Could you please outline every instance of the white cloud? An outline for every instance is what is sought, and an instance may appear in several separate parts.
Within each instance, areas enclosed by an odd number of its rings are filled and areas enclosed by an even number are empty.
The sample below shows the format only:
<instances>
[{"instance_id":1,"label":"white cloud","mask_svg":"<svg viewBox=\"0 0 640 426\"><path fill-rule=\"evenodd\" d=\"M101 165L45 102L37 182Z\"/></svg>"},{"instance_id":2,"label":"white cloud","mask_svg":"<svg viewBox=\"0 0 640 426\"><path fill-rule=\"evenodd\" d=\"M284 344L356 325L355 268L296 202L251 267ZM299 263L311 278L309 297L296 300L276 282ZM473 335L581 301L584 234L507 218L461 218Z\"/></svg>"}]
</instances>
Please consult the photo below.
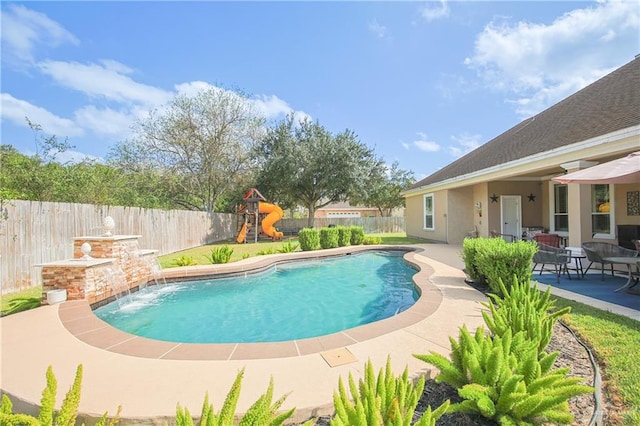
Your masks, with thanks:
<instances>
[{"instance_id":1,"label":"white cloud","mask_svg":"<svg viewBox=\"0 0 640 426\"><path fill-rule=\"evenodd\" d=\"M458 145L453 145L449 146L449 151L451 155L457 158L462 156L472 151L478 147L482 144L482 140L480 135L476 134L472 135L464 133L457 136L452 136L451 139Z\"/></svg>"},{"instance_id":2,"label":"white cloud","mask_svg":"<svg viewBox=\"0 0 640 426\"><path fill-rule=\"evenodd\" d=\"M82 136L85 131L70 119L62 118L41 107L32 104L26 101L18 99L7 93L0 94L1 115L3 120L8 120L16 125L24 127L28 127L25 117L28 117L31 122L40 125L44 133L53 134L62 137Z\"/></svg>"},{"instance_id":3,"label":"white cloud","mask_svg":"<svg viewBox=\"0 0 640 426\"><path fill-rule=\"evenodd\" d=\"M249 101L256 110L259 113L268 119L280 118L293 112L295 121L300 121L313 118L303 111L296 111L285 101L274 95L256 95L249 98ZM196 95L203 91L210 90L227 90L218 87L206 82L200 81L191 81L193 82L182 83L175 86L176 91L180 94L191 97Z\"/></svg>"},{"instance_id":4,"label":"white cloud","mask_svg":"<svg viewBox=\"0 0 640 426\"><path fill-rule=\"evenodd\" d=\"M191 82L181 83L174 86L177 93L189 97L193 97L204 91L215 89L220 89L215 86L209 83L202 81L193 81Z\"/></svg>"},{"instance_id":5,"label":"white cloud","mask_svg":"<svg viewBox=\"0 0 640 426\"><path fill-rule=\"evenodd\" d=\"M427 5L425 5L421 12L423 18L429 22L438 19L447 17L449 14L448 0L440 0L437 2L427 2ZM435 5L434 3L440 3Z\"/></svg>"},{"instance_id":6,"label":"white cloud","mask_svg":"<svg viewBox=\"0 0 640 426\"><path fill-rule=\"evenodd\" d=\"M100 109L93 105L87 105L75 111L74 116L77 123L84 128L89 129L98 135L116 137L122 139L129 137L131 133L131 128L136 118L141 117L130 110L119 111L109 108L104 108Z\"/></svg>"},{"instance_id":7,"label":"white cloud","mask_svg":"<svg viewBox=\"0 0 640 426\"><path fill-rule=\"evenodd\" d=\"M110 60L104 60L99 64L93 63L83 64L76 62L48 61L39 62L38 67L44 74L50 75L59 85L82 92L91 97L102 98L123 103L135 103L154 107L168 102L172 95L172 93L156 87L138 83L125 74L131 73L131 69L118 62Z\"/></svg>"},{"instance_id":8,"label":"white cloud","mask_svg":"<svg viewBox=\"0 0 640 426\"><path fill-rule=\"evenodd\" d=\"M285 101L274 95L257 95L252 98L253 103L260 113L264 114L267 119L277 118L282 117L290 113L294 113L294 119L299 122L307 119L311 120L311 116L303 111L296 111Z\"/></svg>"},{"instance_id":9,"label":"white cloud","mask_svg":"<svg viewBox=\"0 0 640 426\"><path fill-rule=\"evenodd\" d=\"M7 58L10 62L29 63L34 62L34 51L38 45L55 47L64 43L79 44L78 39L58 23L41 13L33 11L21 5L12 5L2 9L2 43L3 59Z\"/></svg>"},{"instance_id":10,"label":"white cloud","mask_svg":"<svg viewBox=\"0 0 640 426\"><path fill-rule=\"evenodd\" d=\"M593 81L632 59L638 48L638 31L640 27L640 11L636 2L607 1L581 9L576 9L559 17L549 24L523 22L511 23L503 21L493 21L476 38L474 55L464 61L469 67L476 70L490 87L513 94L516 98L512 101L521 117L532 115L582 88Z\"/></svg>"},{"instance_id":11,"label":"white cloud","mask_svg":"<svg viewBox=\"0 0 640 426\"><path fill-rule=\"evenodd\" d=\"M413 145L417 147L419 150L427 152L436 152L441 149L440 145L436 142L428 140L428 138L426 134L420 132L416 134L420 137L420 139L413 141Z\"/></svg>"},{"instance_id":12,"label":"white cloud","mask_svg":"<svg viewBox=\"0 0 640 426\"><path fill-rule=\"evenodd\" d=\"M377 19L374 19L373 21L369 23L368 28L370 32L371 32L377 37L381 39L387 37L388 33L388 29L384 26L378 23Z\"/></svg>"},{"instance_id":13,"label":"white cloud","mask_svg":"<svg viewBox=\"0 0 640 426\"><path fill-rule=\"evenodd\" d=\"M402 147L406 150L409 150L410 149L410 145L408 143L404 142L401 143Z\"/></svg>"}]
</instances>

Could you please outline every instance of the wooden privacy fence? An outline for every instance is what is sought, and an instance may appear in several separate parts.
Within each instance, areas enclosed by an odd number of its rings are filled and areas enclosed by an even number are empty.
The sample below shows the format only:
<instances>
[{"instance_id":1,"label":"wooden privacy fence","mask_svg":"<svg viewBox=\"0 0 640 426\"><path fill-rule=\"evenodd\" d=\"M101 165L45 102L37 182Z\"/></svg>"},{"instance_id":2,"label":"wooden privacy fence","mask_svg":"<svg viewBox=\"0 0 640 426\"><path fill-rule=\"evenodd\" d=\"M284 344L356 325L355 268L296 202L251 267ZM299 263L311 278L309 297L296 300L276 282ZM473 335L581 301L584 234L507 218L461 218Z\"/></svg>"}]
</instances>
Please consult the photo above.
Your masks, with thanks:
<instances>
[{"instance_id":1,"label":"wooden privacy fence","mask_svg":"<svg viewBox=\"0 0 640 426\"><path fill-rule=\"evenodd\" d=\"M102 223L105 216L111 216L115 223L114 235L140 235L140 249L158 249L160 255L235 237L236 233L236 215L223 213L208 214L203 212L176 210L164 210L82 204L39 202L19 200L3 200L0 209L0 294L6 294L40 284L39 269L34 265L73 258L73 239L77 237L102 235Z\"/></svg>"},{"instance_id":2,"label":"wooden privacy fence","mask_svg":"<svg viewBox=\"0 0 640 426\"><path fill-rule=\"evenodd\" d=\"M157 249L160 255L237 237L237 218L236 214L218 213L208 214L204 212L177 210L166 210L82 204L42 202L18 200L3 200L0 205L0 294L7 294L40 284L40 270L34 265L73 258L73 238L87 236L99 236L103 234L102 224L105 216L111 216L115 223L114 235L141 235L139 242L141 249ZM367 233L405 232L405 217L367 217L363 218L317 218L314 222L316 229L330 225L362 226ZM308 223L306 219L283 219L275 224L278 229L285 230L287 235L306 227Z\"/></svg>"}]
</instances>

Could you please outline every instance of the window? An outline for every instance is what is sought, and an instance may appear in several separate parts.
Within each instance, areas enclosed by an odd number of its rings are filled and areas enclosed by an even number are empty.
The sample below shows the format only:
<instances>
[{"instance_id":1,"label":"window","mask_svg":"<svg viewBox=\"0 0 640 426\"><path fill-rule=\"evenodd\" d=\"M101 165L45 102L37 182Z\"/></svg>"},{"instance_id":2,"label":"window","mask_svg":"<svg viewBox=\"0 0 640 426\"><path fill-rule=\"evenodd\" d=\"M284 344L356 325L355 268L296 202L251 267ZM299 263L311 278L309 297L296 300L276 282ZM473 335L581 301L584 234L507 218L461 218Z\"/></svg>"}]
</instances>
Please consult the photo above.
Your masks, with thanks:
<instances>
[{"instance_id":1,"label":"window","mask_svg":"<svg viewBox=\"0 0 640 426\"><path fill-rule=\"evenodd\" d=\"M592 225L592 233L594 237L613 237L612 226L613 204L610 195L612 192L609 184L597 184L595 185L591 185L591 203Z\"/></svg>"},{"instance_id":2,"label":"window","mask_svg":"<svg viewBox=\"0 0 640 426\"><path fill-rule=\"evenodd\" d=\"M569 232L568 205L568 186L565 184L555 184L553 190L554 195L553 200L553 231L558 232Z\"/></svg>"},{"instance_id":3,"label":"window","mask_svg":"<svg viewBox=\"0 0 640 426\"><path fill-rule=\"evenodd\" d=\"M429 230L435 230L434 217L434 199L433 194L428 194L424 196L424 229Z\"/></svg>"}]
</instances>

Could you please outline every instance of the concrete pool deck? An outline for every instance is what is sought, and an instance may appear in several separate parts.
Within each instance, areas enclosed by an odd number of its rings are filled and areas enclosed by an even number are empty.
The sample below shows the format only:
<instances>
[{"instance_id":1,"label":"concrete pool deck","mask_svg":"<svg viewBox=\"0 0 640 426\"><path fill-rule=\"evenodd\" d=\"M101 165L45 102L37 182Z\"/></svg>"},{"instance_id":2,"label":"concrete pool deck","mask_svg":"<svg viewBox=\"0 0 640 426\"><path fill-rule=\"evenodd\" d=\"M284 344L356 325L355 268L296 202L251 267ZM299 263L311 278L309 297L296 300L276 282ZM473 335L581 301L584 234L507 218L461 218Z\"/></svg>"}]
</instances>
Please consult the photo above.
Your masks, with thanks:
<instances>
[{"instance_id":1,"label":"concrete pool deck","mask_svg":"<svg viewBox=\"0 0 640 426\"><path fill-rule=\"evenodd\" d=\"M78 364L84 365L79 418L89 424L106 411L113 416L121 405L121 424L162 424L174 418L177 403L188 408L193 415L199 415L205 392L216 410L220 408L238 372L245 369L237 412L242 413L266 390L272 376L274 383L274 399L288 393L282 409L297 408L292 421L332 413L332 397L340 377L347 378L351 372L357 380L362 376L365 362L370 359L377 370L385 365L388 356L397 375L408 365L410 377L427 373L431 367L411 355L434 351L447 355L450 349L449 336L458 336L458 328L464 324L471 330L483 324L480 302L485 300L484 295L465 284L459 246L426 244L409 247L417 250L406 254L406 259L420 269L414 279L422 292L419 302L410 309L392 318L319 338L269 344L189 345L155 341L126 334L110 327L93 315L85 301L70 301L59 305L45 306L0 319L1 359L0 387L14 402L14 410L35 414L45 385L45 371L50 364L58 381L57 408L70 387ZM311 256L307 254L287 254L245 260L243 264L209 267L210 272L226 272L263 267L262 263ZM355 361L333 367L325 360L326 352L345 348ZM321 252L339 255L357 251L362 248L342 248ZM399 249L394 246L374 248Z\"/></svg>"}]
</instances>

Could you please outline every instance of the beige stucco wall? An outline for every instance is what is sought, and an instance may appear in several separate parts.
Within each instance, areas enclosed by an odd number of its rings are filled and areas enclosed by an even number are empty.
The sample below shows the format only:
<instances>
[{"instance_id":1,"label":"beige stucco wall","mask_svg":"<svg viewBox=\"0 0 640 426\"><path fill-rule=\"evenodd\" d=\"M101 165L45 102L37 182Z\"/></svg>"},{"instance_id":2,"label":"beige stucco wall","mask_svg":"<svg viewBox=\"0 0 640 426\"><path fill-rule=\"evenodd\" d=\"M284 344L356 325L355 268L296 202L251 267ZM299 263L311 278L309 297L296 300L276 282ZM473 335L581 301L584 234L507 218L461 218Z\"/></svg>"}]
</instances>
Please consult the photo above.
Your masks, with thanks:
<instances>
[{"instance_id":1,"label":"beige stucco wall","mask_svg":"<svg viewBox=\"0 0 640 426\"><path fill-rule=\"evenodd\" d=\"M640 225L640 215L630 215L627 213L633 213L629 211L627 202L629 194L627 193L640 191L640 183L635 183L633 184L621 184L615 185L614 194L615 192L614 199L616 224L622 225L627 224Z\"/></svg>"},{"instance_id":2,"label":"beige stucco wall","mask_svg":"<svg viewBox=\"0 0 640 426\"><path fill-rule=\"evenodd\" d=\"M406 198L406 227L407 235L430 240L459 244L474 229L478 230L479 236L486 237L494 230L500 231L500 202L491 202L491 195L520 195L522 203L522 227L540 226L550 230L550 186L548 181L512 181L503 181L478 184L470 187L434 192L434 208L435 230L431 231L423 229L423 194ZM575 185L576 189L569 192L570 214L570 227L571 233L567 242L571 245L578 245L582 242L592 241L591 230L591 217L589 208L590 185ZM614 190L615 221L614 228L618 225L640 225L640 215L632 215L627 206L628 193L640 190L640 183L615 185ZM535 196L534 202L527 199L531 193ZM481 203L480 209L476 208L476 201Z\"/></svg>"},{"instance_id":3,"label":"beige stucco wall","mask_svg":"<svg viewBox=\"0 0 640 426\"><path fill-rule=\"evenodd\" d=\"M632 184L620 184L614 185L613 205L614 211L614 222L612 231L616 236L616 240L606 239L596 239L592 237L591 210L591 185L569 184L569 227L570 231L568 244L574 246L578 245L583 242L592 241L600 241L618 243L617 234L617 225L640 225L640 215L635 215L633 209L629 210L627 201L632 192L636 191L640 191L640 183Z\"/></svg>"},{"instance_id":4,"label":"beige stucco wall","mask_svg":"<svg viewBox=\"0 0 640 426\"><path fill-rule=\"evenodd\" d=\"M424 195L418 195L406 198L406 232L408 236L442 242L446 242L447 234L446 229L447 215L447 202L448 196L446 191L433 192L434 198L434 218L435 230L425 230L423 212Z\"/></svg>"},{"instance_id":5,"label":"beige stucco wall","mask_svg":"<svg viewBox=\"0 0 640 426\"><path fill-rule=\"evenodd\" d=\"M478 236L485 237L489 236L488 215L489 198L488 189L488 184L486 183L475 184L472 188L474 212L473 217L473 223L478 232ZM476 201L481 203L480 209L475 208Z\"/></svg>"},{"instance_id":6,"label":"beige stucco wall","mask_svg":"<svg viewBox=\"0 0 640 426\"><path fill-rule=\"evenodd\" d=\"M473 188L467 187L451 190L449 191L448 198L448 206L446 226L447 226L447 242L451 244L460 244L469 233L474 230L474 219L476 216L475 201Z\"/></svg>"},{"instance_id":7,"label":"beige stucco wall","mask_svg":"<svg viewBox=\"0 0 640 426\"><path fill-rule=\"evenodd\" d=\"M495 195L498 197L498 202L492 202L490 198L488 199L488 214L489 220L488 225L489 233L493 230L500 232L501 229L500 202L499 196L513 195L521 197L521 226L526 227L543 226L543 217L548 208L548 204L543 196L543 184L539 181L501 181L488 183L488 197ZM529 195L534 195L535 201L529 201Z\"/></svg>"}]
</instances>

